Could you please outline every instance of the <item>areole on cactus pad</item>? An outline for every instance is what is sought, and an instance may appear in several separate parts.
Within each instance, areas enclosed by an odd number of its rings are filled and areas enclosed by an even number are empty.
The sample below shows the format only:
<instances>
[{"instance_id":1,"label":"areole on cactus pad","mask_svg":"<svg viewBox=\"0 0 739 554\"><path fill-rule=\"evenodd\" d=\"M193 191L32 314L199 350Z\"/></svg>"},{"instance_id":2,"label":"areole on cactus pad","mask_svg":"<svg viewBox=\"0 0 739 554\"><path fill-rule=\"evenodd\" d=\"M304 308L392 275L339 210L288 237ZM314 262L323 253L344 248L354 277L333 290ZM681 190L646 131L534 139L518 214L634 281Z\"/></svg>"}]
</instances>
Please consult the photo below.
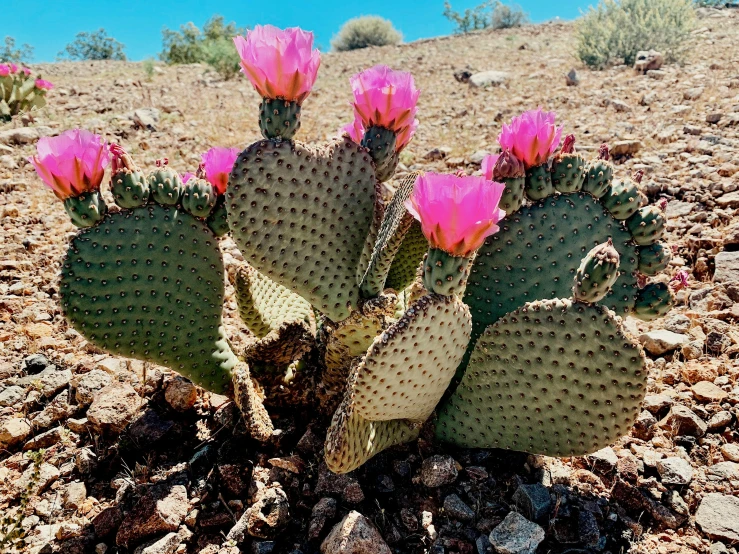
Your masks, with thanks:
<instances>
[{"instance_id":1,"label":"areole on cactus pad","mask_svg":"<svg viewBox=\"0 0 739 554\"><path fill-rule=\"evenodd\" d=\"M562 133L553 112L529 111L504 126L499 140L502 152L483 161L482 176L412 173L392 182L399 154L415 133L418 93L411 75L379 65L352 77L354 120L340 137L315 146L298 141L300 109L316 80L320 59L308 32L260 26L235 40L245 73L262 97L259 128L265 138L240 149L213 149L203 156L203 165L184 179L164 160L146 176L120 146L108 147L101 138L79 130L42 145L33 161L41 177L62 200L80 230L71 242L62 268L61 305L71 324L93 344L112 353L166 365L207 389L234 397L254 437L269 441L274 429L262 400L269 408L308 404L328 426L325 454L328 467L339 473L353 470L385 448L415 439L425 423L434 427L438 439L462 446L510 449L564 456L594 451L628 432L644 395L646 375L643 351L620 322L626 314L651 320L666 313L672 304L671 288L659 274L669 266L670 250L660 241L665 219L662 207L646 205L638 176L613 182L614 166L604 145L592 161L575 152L572 134L559 146ZM257 337L242 353L232 351L222 319L226 271L230 275L243 325ZM218 237L229 232L245 260L224 268ZM108 210L99 188L110 150L113 156L111 191L116 206Z\"/></svg>"}]
</instances>

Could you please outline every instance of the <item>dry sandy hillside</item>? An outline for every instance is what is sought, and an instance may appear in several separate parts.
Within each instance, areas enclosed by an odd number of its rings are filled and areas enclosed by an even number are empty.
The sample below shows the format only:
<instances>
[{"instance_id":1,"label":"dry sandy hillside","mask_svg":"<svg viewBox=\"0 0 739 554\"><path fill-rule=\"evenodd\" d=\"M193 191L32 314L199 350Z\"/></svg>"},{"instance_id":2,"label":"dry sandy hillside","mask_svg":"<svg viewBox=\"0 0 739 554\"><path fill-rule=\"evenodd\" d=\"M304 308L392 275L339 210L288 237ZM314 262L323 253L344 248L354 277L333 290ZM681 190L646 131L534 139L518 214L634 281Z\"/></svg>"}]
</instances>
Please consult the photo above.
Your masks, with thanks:
<instances>
[{"instance_id":1,"label":"dry sandy hillside","mask_svg":"<svg viewBox=\"0 0 739 554\"><path fill-rule=\"evenodd\" d=\"M320 461L326 421L310 413L274 413L281 434L267 446L250 440L229 403L174 379L173 373L99 353L65 323L58 304L58 267L74 228L58 200L40 183L27 161L37 138L80 125L121 143L148 169L163 156L179 171L196 169L200 153L212 146L245 146L258 138L257 97L244 78L224 83L201 66L157 67L150 80L139 63L64 63L33 68L56 85L43 108L25 128L20 120L0 126L0 448L0 512L26 529L29 552L258 553L314 554L333 527L354 509L362 515L366 544L350 535L356 549L327 552L469 554L491 553L490 533L500 552L523 553L544 535L537 552L737 552L739 525L739 257L739 10L703 13L688 61L643 76L624 66L593 73L574 60L571 25L552 24L325 55L315 90L304 105L301 141L325 140L351 118L349 75L379 62L412 72L422 92L419 108L420 129L402 157L401 173L413 169L477 172L482 152L493 151L502 122L537 105L556 111L567 132L575 132L580 150L593 152L602 141L619 147L618 172L621 177L643 168L649 200L667 199L668 241L676 253L668 274L687 268L692 278L669 316L652 324L626 321L649 353L649 391L642 414L630 435L593 456L560 460L508 452L449 449L425 439L383 453L349 476L334 477ZM454 78L455 71L505 71L500 85L477 89ZM111 405L107 429L92 425L86 417L91 402ZM225 319L230 335L245 341L230 288ZM527 515L506 531L498 526L512 510ZM566 86L564 74L575 67L580 86ZM242 520L240 533L232 530L250 505L253 518ZM27 453L44 448L40 467ZM225 241L226 258L236 254L230 240ZM22 517L15 517L26 493Z\"/></svg>"}]
</instances>

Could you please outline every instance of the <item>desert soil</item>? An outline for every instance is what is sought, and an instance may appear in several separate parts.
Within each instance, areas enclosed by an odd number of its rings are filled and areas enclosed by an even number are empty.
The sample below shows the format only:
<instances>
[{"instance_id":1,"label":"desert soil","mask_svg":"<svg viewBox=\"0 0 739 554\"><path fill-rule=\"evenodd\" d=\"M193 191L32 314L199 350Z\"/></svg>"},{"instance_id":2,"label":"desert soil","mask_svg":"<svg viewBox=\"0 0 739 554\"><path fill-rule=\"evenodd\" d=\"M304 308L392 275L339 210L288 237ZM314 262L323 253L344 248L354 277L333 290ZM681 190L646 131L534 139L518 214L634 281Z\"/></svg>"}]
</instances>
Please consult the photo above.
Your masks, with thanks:
<instances>
[{"instance_id":1,"label":"desert soil","mask_svg":"<svg viewBox=\"0 0 739 554\"><path fill-rule=\"evenodd\" d=\"M57 85L34 119L0 125L0 473L0 513L25 529L28 552L265 553L315 553L334 526L349 514L368 538L353 551L326 544L325 552L492 553L491 532L500 552L524 552L543 538L537 552L736 552L739 534L739 217L739 10L704 11L686 61L643 76L624 66L592 72L575 61L572 25L550 24L325 55L316 87L304 106L301 141L324 141L351 119L349 76L378 62L412 72L422 92L419 108L420 129L402 157L401 170L478 171L482 153L495 151L500 125L522 111L540 106L556 112L566 131L577 134L580 151L594 152L603 141L618 147L617 174L623 177L640 168L646 172L644 189L652 201L667 199L667 241L676 253L665 279L685 268L691 278L670 315L651 324L629 319L626 325L648 350L649 388L644 409L631 433L603 451L581 458L555 459L510 452L452 449L425 439L382 453L350 476L334 477L320 461L327 420L309 413L273 411L279 433L269 445L250 441L231 403L192 386L167 370L109 356L91 346L65 322L58 301L58 268L74 228L59 201L41 184L27 160L38 137L80 126L123 144L143 168L164 157L181 172L196 169L200 153L215 145L243 147L258 139L257 96L243 77L225 83L203 66L158 66L149 78L140 63L61 63L32 68ZM454 78L459 71L505 71L498 86L478 88ZM232 289L228 288L225 322L236 342L250 340L236 316ZM250 506L253 520L246 531L233 528ZM567 87L565 74L575 67L580 85ZM227 238L222 244L226 260L239 254ZM29 456L43 449L39 466Z\"/></svg>"}]
</instances>

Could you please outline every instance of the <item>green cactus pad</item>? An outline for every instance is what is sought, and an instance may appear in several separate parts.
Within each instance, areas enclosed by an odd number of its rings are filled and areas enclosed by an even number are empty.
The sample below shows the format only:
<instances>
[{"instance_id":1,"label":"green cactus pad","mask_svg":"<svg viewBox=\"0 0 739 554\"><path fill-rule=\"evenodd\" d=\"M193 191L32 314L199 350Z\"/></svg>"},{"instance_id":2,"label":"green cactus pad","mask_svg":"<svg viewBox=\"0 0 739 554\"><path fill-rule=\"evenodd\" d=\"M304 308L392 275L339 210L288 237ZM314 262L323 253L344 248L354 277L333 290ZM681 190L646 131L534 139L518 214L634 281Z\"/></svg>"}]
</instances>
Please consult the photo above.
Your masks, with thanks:
<instances>
[{"instance_id":1,"label":"green cactus pad","mask_svg":"<svg viewBox=\"0 0 739 554\"><path fill-rule=\"evenodd\" d=\"M671 259L671 253L670 248L665 244L660 242L656 242L650 245L641 246L637 249L639 257L638 270L641 273L648 276L653 276L662 271L668 266Z\"/></svg>"},{"instance_id":2,"label":"green cactus pad","mask_svg":"<svg viewBox=\"0 0 739 554\"><path fill-rule=\"evenodd\" d=\"M378 182L384 182L393 177L399 162L399 153L395 152L388 160L386 163L381 166L376 167L375 171Z\"/></svg>"},{"instance_id":3,"label":"green cactus pad","mask_svg":"<svg viewBox=\"0 0 739 554\"><path fill-rule=\"evenodd\" d=\"M360 288L362 295L366 298L377 296L384 288L388 273L405 236L415 219L408 212L404 204L412 192L418 174L412 174L402 180L385 211L365 273L361 281Z\"/></svg>"},{"instance_id":4,"label":"green cactus pad","mask_svg":"<svg viewBox=\"0 0 739 554\"><path fill-rule=\"evenodd\" d=\"M212 185L208 181L201 179L191 178L183 187L181 199L182 207L189 213L200 218L207 218L216 206L217 194Z\"/></svg>"},{"instance_id":5,"label":"green cactus pad","mask_svg":"<svg viewBox=\"0 0 739 554\"><path fill-rule=\"evenodd\" d=\"M78 233L72 240L63 264L60 291L63 311L73 327L94 345L113 354L149 361L170 367L210 391L221 393L228 388L232 369L237 362L228 344L221 321L224 296L223 265L215 237L202 222L179 210L152 204L141 208L107 215L101 223Z\"/></svg>"},{"instance_id":6,"label":"green cactus pad","mask_svg":"<svg viewBox=\"0 0 739 554\"><path fill-rule=\"evenodd\" d=\"M398 291L402 291L410 285L416 279L420 265L429 247L429 243L423 233L420 223L414 219L410 227L406 233L402 243L394 258L385 282L385 287Z\"/></svg>"},{"instance_id":7,"label":"green cactus pad","mask_svg":"<svg viewBox=\"0 0 739 554\"><path fill-rule=\"evenodd\" d=\"M179 202L183 187L179 174L170 168L164 166L158 168L150 173L148 177L148 181L151 193L151 198L156 202L164 206L174 206Z\"/></svg>"},{"instance_id":8,"label":"green cactus pad","mask_svg":"<svg viewBox=\"0 0 739 554\"><path fill-rule=\"evenodd\" d=\"M260 104L260 129L263 136L267 139L277 139L279 138L287 140L292 139L300 128L301 107L296 101L289 101L282 99L272 99L264 98Z\"/></svg>"},{"instance_id":9,"label":"green cactus pad","mask_svg":"<svg viewBox=\"0 0 739 554\"><path fill-rule=\"evenodd\" d=\"M270 439L274 431L274 427L251 377L248 365L240 361L233 370L233 386L234 400L244 418L245 425L251 436L257 440L264 442Z\"/></svg>"},{"instance_id":10,"label":"green cactus pad","mask_svg":"<svg viewBox=\"0 0 739 554\"><path fill-rule=\"evenodd\" d=\"M560 154L554 158L551 169L551 177L554 188L559 192L564 193L569 193L581 191L585 178L585 160L580 153L567 153L565 154Z\"/></svg>"},{"instance_id":11,"label":"green cactus pad","mask_svg":"<svg viewBox=\"0 0 739 554\"><path fill-rule=\"evenodd\" d=\"M254 143L240 154L232 172L227 197L228 216L234 240L250 264L271 279L298 294L333 321L339 321L347 317L359 298L359 288L356 276L360 256L374 216L375 182L372 160L363 148L344 137L315 150L296 142L267 140Z\"/></svg>"},{"instance_id":12,"label":"green cactus pad","mask_svg":"<svg viewBox=\"0 0 739 554\"><path fill-rule=\"evenodd\" d=\"M667 284L663 283L650 283L640 290L638 292L634 312L635 316L645 321L651 321L667 314L674 304L674 298Z\"/></svg>"},{"instance_id":13,"label":"green cactus pad","mask_svg":"<svg viewBox=\"0 0 739 554\"><path fill-rule=\"evenodd\" d=\"M461 296L464 292L472 263L475 255L468 257L459 257L453 256L440 249L430 248L423 262L423 283L427 291L441 295L450 295L455 294Z\"/></svg>"},{"instance_id":14,"label":"green cactus pad","mask_svg":"<svg viewBox=\"0 0 739 554\"><path fill-rule=\"evenodd\" d=\"M522 177L499 178L499 182L505 184L505 189L501 197L499 204L500 209L502 209L509 215L517 211L523 205L525 198L525 189L526 179Z\"/></svg>"},{"instance_id":15,"label":"green cactus pad","mask_svg":"<svg viewBox=\"0 0 739 554\"><path fill-rule=\"evenodd\" d=\"M81 228L88 228L96 224L102 220L108 211L107 206L99 190L83 193L76 197L69 197L64 202L65 210L75 225Z\"/></svg>"},{"instance_id":16,"label":"green cactus pad","mask_svg":"<svg viewBox=\"0 0 739 554\"><path fill-rule=\"evenodd\" d=\"M665 219L662 211L657 206L645 206L634 213L630 218L626 220L626 224L633 236L634 241L641 246L653 244L662 237L664 230Z\"/></svg>"},{"instance_id":17,"label":"green cactus pad","mask_svg":"<svg viewBox=\"0 0 739 554\"><path fill-rule=\"evenodd\" d=\"M566 298L570 296L575 275L582 259L595 246L611 238L620 256L620 276L603 303L620 314L628 314L633 308L637 291L635 274L638 258L630 233L598 201L588 194L572 193L549 198L535 205L527 207L501 221L499 232L488 237L478 252L469 277L464 300L470 307L473 320L473 339L491 324L507 313L537 299Z\"/></svg>"},{"instance_id":18,"label":"green cactus pad","mask_svg":"<svg viewBox=\"0 0 739 554\"><path fill-rule=\"evenodd\" d=\"M226 205L226 197L220 194L217 198L215 206L208 217L206 223L213 233L218 237L222 236L228 233L230 230Z\"/></svg>"},{"instance_id":19,"label":"green cactus pad","mask_svg":"<svg viewBox=\"0 0 739 554\"><path fill-rule=\"evenodd\" d=\"M585 171L586 177L581 190L589 193L596 198L602 197L610 187L613 176L613 166L610 161L597 158L590 161L586 166Z\"/></svg>"},{"instance_id":20,"label":"green cactus pad","mask_svg":"<svg viewBox=\"0 0 739 554\"><path fill-rule=\"evenodd\" d=\"M279 329L284 323L299 322L305 322L315 327L315 320L311 306L306 300L261 274L246 263L240 263L233 272L231 280L235 290L239 315L252 333L259 338L263 338L272 331Z\"/></svg>"},{"instance_id":21,"label":"green cactus pad","mask_svg":"<svg viewBox=\"0 0 739 554\"><path fill-rule=\"evenodd\" d=\"M582 261L576 273L572 296L578 301L591 303L598 302L604 298L618 278L619 274L619 255L610 240L593 248Z\"/></svg>"},{"instance_id":22,"label":"green cactus pad","mask_svg":"<svg viewBox=\"0 0 739 554\"><path fill-rule=\"evenodd\" d=\"M617 220L625 220L634 214L641 207L641 197L636 183L629 181L616 181L612 185L600 199L603 204Z\"/></svg>"},{"instance_id":23,"label":"green cactus pad","mask_svg":"<svg viewBox=\"0 0 739 554\"><path fill-rule=\"evenodd\" d=\"M535 201L540 200L552 195L554 191L550 170L548 165L546 163L533 167L526 170L525 185L525 191L528 198Z\"/></svg>"},{"instance_id":24,"label":"green cactus pad","mask_svg":"<svg viewBox=\"0 0 739 554\"><path fill-rule=\"evenodd\" d=\"M364 418L373 421L399 419L423 422L430 416L450 382L469 342L471 327L469 309L454 296L429 295L420 299L409 308L401 319L376 338L357 370L356 382L350 394L354 397L354 410Z\"/></svg>"},{"instance_id":25,"label":"green cactus pad","mask_svg":"<svg viewBox=\"0 0 739 554\"><path fill-rule=\"evenodd\" d=\"M602 306L574 303L568 300L553 299L529 303L487 328L475 346L467 372L455 392L441 407L436 427L436 437L463 447L502 448L552 456L574 456L596 451L628 432L639 411L646 389L647 373L642 349L626 332L614 314Z\"/></svg>"},{"instance_id":26,"label":"green cactus pad","mask_svg":"<svg viewBox=\"0 0 739 554\"><path fill-rule=\"evenodd\" d=\"M130 170L125 168L113 175L111 182L111 192L117 205L123 208L130 209L136 208L144 205L148 202L150 193L149 183L141 170Z\"/></svg>"},{"instance_id":27,"label":"green cactus pad","mask_svg":"<svg viewBox=\"0 0 739 554\"><path fill-rule=\"evenodd\" d=\"M396 153L396 133L389 129L377 126L371 126L365 133L361 141L361 145L366 148L375 163L377 176L379 180L383 181L392 176L398 161ZM385 178L379 179L380 174Z\"/></svg>"}]
</instances>

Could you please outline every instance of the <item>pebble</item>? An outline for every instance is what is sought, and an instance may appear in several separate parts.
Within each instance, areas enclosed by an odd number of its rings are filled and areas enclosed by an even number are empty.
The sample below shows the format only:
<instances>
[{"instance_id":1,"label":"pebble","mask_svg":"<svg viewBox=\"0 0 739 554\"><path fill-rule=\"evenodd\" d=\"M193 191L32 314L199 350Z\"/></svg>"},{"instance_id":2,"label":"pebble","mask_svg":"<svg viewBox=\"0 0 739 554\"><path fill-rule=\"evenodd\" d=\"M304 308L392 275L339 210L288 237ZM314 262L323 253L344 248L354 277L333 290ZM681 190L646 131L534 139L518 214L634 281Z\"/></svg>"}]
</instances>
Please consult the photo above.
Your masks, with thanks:
<instances>
[{"instance_id":1,"label":"pebble","mask_svg":"<svg viewBox=\"0 0 739 554\"><path fill-rule=\"evenodd\" d=\"M541 522L547 517L551 508L551 500L549 490L538 482L534 484L523 484L519 486L512 497L512 502L520 512L527 518L531 520Z\"/></svg>"},{"instance_id":2,"label":"pebble","mask_svg":"<svg viewBox=\"0 0 739 554\"><path fill-rule=\"evenodd\" d=\"M95 394L106 386L109 385L112 379L110 374L100 369L93 369L93 370L80 376L76 380L76 387L75 397L78 403L87 406L93 402Z\"/></svg>"},{"instance_id":3,"label":"pebble","mask_svg":"<svg viewBox=\"0 0 739 554\"><path fill-rule=\"evenodd\" d=\"M426 487L435 488L453 483L457 478L458 474L457 463L451 456L445 455L434 455L424 460L421 469L421 481Z\"/></svg>"},{"instance_id":4,"label":"pebble","mask_svg":"<svg viewBox=\"0 0 739 554\"><path fill-rule=\"evenodd\" d=\"M693 474L693 470L689 462L679 457L670 457L657 461L656 467L661 477L662 483L669 485L686 485L692 480Z\"/></svg>"},{"instance_id":5,"label":"pebble","mask_svg":"<svg viewBox=\"0 0 739 554\"><path fill-rule=\"evenodd\" d=\"M725 409L714 414L709 420L707 424L707 429L712 431L724 428L732 422L733 417L731 413Z\"/></svg>"},{"instance_id":6,"label":"pebble","mask_svg":"<svg viewBox=\"0 0 739 554\"><path fill-rule=\"evenodd\" d=\"M734 462L739 462L739 444L727 443L722 445L721 452L724 458L729 461Z\"/></svg>"},{"instance_id":7,"label":"pebble","mask_svg":"<svg viewBox=\"0 0 739 554\"><path fill-rule=\"evenodd\" d=\"M443 505L445 513L451 518L461 521L468 522L474 520L475 516L475 512L456 494L450 494L444 499L444 503Z\"/></svg>"},{"instance_id":8,"label":"pebble","mask_svg":"<svg viewBox=\"0 0 739 554\"><path fill-rule=\"evenodd\" d=\"M351 511L333 528L321 545L320 550L322 554L393 554L378 531L367 518L357 511Z\"/></svg>"},{"instance_id":9,"label":"pebble","mask_svg":"<svg viewBox=\"0 0 739 554\"><path fill-rule=\"evenodd\" d=\"M87 414L88 421L100 432L109 431L119 432L135 417L142 400L132 386L126 383L114 382L99 391L89 408Z\"/></svg>"},{"instance_id":10,"label":"pebble","mask_svg":"<svg viewBox=\"0 0 739 554\"><path fill-rule=\"evenodd\" d=\"M729 394L711 382L707 381L700 381L692 386L691 390L696 399L703 402L710 402L721 403Z\"/></svg>"},{"instance_id":11,"label":"pebble","mask_svg":"<svg viewBox=\"0 0 739 554\"><path fill-rule=\"evenodd\" d=\"M170 406L178 411L187 411L195 405L198 397L197 387L190 381L180 376L175 376L167 385L165 391L165 399Z\"/></svg>"},{"instance_id":12,"label":"pebble","mask_svg":"<svg viewBox=\"0 0 739 554\"><path fill-rule=\"evenodd\" d=\"M151 486L141 498L135 503L131 512L126 515L121 524L116 535L116 545L127 547L130 543L135 543L163 532L176 531L189 511L189 503L186 489L183 485L163 483L158 485Z\"/></svg>"},{"instance_id":13,"label":"pebble","mask_svg":"<svg viewBox=\"0 0 739 554\"><path fill-rule=\"evenodd\" d=\"M645 350L654 356L660 356L679 348L691 340L688 336L663 329L648 332L641 335L639 339Z\"/></svg>"},{"instance_id":14,"label":"pebble","mask_svg":"<svg viewBox=\"0 0 739 554\"><path fill-rule=\"evenodd\" d=\"M0 407L7 407L15 405L22 402L26 394L25 388L18 386L9 386L0 391Z\"/></svg>"},{"instance_id":15,"label":"pebble","mask_svg":"<svg viewBox=\"0 0 739 554\"><path fill-rule=\"evenodd\" d=\"M545 534L544 529L535 523L531 522L521 515L516 512L509 512L502 522L490 533L489 540L495 551L501 554L534 554L538 546L545 538Z\"/></svg>"},{"instance_id":16,"label":"pebble","mask_svg":"<svg viewBox=\"0 0 739 554\"><path fill-rule=\"evenodd\" d=\"M504 84L509 80L510 76L507 72L491 70L487 71L479 72L472 75L469 79L469 84L474 87L500 86Z\"/></svg>"},{"instance_id":17,"label":"pebble","mask_svg":"<svg viewBox=\"0 0 739 554\"><path fill-rule=\"evenodd\" d=\"M681 405L673 405L668 414L664 419L659 422L660 427L673 433L677 436L682 436L687 435L699 438L706 434L707 428L707 424L691 410Z\"/></svg>"}]
</instances>

